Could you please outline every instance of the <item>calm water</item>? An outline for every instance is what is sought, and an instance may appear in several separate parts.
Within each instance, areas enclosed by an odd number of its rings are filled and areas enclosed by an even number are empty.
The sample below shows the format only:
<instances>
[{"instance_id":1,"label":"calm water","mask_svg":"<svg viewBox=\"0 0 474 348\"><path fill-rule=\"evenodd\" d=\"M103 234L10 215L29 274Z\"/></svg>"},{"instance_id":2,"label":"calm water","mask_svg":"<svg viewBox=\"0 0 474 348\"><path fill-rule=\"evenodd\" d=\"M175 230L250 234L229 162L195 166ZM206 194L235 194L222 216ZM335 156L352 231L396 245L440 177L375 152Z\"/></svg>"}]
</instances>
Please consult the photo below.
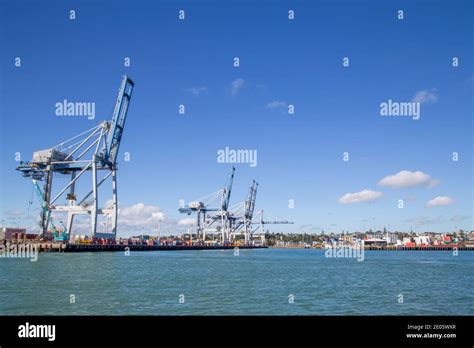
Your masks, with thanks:
<instances>
[{"instance_id":1,"label":"calm water","mask_svg":"<svg viewBox=\"0 0 474 348\"><path fill-rule=\"evenodd\" d=\"M474 252L462 252L456 257L449 252L433 251L419 251L389 252L367 251L363 263L352 259L325 259L323 250L240 250L240 256L234 256L233 250L217 251L188 251L134 252L129 256L119 253L41 254L37 262L21 259L0 259L0 315L21 314L174 315L260 315L388 315L392 314L435 315L474 315ZM76 294L76 303L70 304L70 294ZM294 294L295 303L289 304L289 294ZM179 303L179 295L184 294L184 304ZM403 304L398 303L399 294L403 295Z\"/></svg>"}]
</instances>

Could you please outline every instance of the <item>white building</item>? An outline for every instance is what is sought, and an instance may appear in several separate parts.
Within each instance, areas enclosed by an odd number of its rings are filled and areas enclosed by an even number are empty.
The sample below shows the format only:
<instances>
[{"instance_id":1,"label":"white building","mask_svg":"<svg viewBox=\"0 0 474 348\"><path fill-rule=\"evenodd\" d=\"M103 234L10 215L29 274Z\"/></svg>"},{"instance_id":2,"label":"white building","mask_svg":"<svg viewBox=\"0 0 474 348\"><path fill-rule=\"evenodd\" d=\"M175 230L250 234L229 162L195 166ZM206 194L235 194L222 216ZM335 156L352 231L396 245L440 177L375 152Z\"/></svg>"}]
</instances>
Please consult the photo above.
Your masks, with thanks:
<instances>
[{"instance_id":1,"label":"white building","mask_svg":"<svg viewBox=\"0 0 474 348\"><path fill-rule=\"evenodd\" d=\"M398 238L396 234L391 233L387 233L387 234L384 238L386 241L388 245L392 245L397 244L397 242Z\"/></svg>"}]
</instances>

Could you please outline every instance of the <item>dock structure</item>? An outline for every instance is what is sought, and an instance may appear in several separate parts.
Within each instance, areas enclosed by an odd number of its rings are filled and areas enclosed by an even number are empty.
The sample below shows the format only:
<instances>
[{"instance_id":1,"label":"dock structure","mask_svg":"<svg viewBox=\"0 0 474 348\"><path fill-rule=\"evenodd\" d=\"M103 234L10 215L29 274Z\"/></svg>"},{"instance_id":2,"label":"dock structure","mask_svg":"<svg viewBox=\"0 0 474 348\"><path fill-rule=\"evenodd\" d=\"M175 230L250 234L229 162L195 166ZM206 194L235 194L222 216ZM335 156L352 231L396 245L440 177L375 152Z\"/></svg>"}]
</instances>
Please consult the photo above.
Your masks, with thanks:
<instances>
[{"instance_id":1,"label":"dock structure","mask_svg":"<svg viewBox=\"0 0 474 348\"><path fill-rule=\"evenodd\" d=\"M67 249L67 244L62 243L42 242L40 243L34 243L34 244L39 252L63 252Z\"/></svg>"},{"instance_id":2,"label":"dock structure","mask_svg":"<svg viewBox=\"0 0 474 348\"><path fill-rule=\"evenodd\" d=\"M268 246L260 246L244 245L240 246L232 245L159 245L133 245L117 244L82 244L60 243L35 243L38 251L43 252L99 252L134 251L173 251L182 250L180 251L189 250L215 250L244 249L266 249Z\"/></svg>"},{"instance_id":3,"label":"dock structure","mask_svg":"<svg viewBox=\"0 0 474 348\"><path fill-rule=\"evenodd\" d=\"M111 251L175 251L179 250L183 251L188 250L215 250L244 249L266 249L268 246L257 246L245 245L241 246L225 245L194 245L190 246L186 245L126 245L112 244L108 245L92 244L67 244L64 250L66 252L78 252Z\"/></svg>"},{"instance_id":4,"label":"dock structure","mask_svg":"<svg viewBox=\"0 0 474 348\"><path fill-rule=\"evenodd\" d=\"M33 243L37 246L37 250L41 252L92 252L107 251L111 252L118 251L157 251L211 250L248 249L268 249L268 245L201 245L197 244L193 245L155 245L133 244L82 244L64 243L42 242L40 243ZM390 247L381 247L367 246L363 249L374 251L447 251L451 252L455 250L460 251L474 251L474 246L452 246L454 247L440 246L400 247L396 248ZM285 249L287 248L269 247L272 249Z\"/></svg>"}]
</instances>

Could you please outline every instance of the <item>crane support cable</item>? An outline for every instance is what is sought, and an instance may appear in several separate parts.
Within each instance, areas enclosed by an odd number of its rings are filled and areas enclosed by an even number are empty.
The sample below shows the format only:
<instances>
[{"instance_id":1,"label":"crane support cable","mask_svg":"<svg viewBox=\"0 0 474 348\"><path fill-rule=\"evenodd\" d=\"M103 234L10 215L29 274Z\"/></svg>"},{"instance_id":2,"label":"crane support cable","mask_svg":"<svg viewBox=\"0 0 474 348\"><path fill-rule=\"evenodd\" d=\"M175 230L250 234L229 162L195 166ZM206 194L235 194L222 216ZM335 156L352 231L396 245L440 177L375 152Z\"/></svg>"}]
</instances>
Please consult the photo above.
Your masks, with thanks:
<instances>
[{"instance_id":1,"label":"crane support cable","mask_svg":"<svg viewBox=\"0 0 474 348\"><path fill-rule=\"evenodd\" d=\"M95 131L100 127L102 127L102 123L89 129L71 138L56 145L52 147L54 149L60 147L69 142L81 136L90 132ZM66 149L67 149L75 145L79 144L82 140L78 142L67 147Z\"/></svg>"}]
</instances>

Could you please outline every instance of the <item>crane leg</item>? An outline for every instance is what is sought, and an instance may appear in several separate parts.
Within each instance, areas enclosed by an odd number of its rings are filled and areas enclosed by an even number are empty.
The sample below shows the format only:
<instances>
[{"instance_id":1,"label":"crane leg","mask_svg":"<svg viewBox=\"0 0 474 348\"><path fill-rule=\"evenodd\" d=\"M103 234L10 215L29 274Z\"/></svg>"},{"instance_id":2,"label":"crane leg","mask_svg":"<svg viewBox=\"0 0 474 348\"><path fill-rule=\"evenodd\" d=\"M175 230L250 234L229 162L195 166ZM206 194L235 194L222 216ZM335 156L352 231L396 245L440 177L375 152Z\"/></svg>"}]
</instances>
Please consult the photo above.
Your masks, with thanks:
<instances>
[{"instance_id":1,"label":"crane leg","mask_svg":"<svg viewBox=\"0 0 474 348\"><path fill-rule=\"evenodd\" d=\"M117 182L117 176L116 171L114 168L112 171L112 184L113 198L112 229L112 233L114 234L114 238L116 238L117 230L118 211Z\"/></svg>"},{"instance_id":2,"label":"crane leg","mask_svg":"<svg viewBox=\"0 0 474 348\"><path fill-rule=\"evenodd\" d=\"M72 228L74 217L75 214L69 211L68 213L66 227L67 225L67 232L69 235L69 240L67 241L70 241L72 236Z\"/></svg>"},{"instance_id":3,"label":"crane leg","mask_svg":"<svg viewBox=\"0 0 474 348\"><path fill-rule=\"evenodd\" d=\"M41 224L43 236L47 233L51 211L50 210L49 205L51 197L51 191L53 178L53 174L51 170L47 171L46 180L44 187L44 200L43 204L45 205L46 209L43 209L41 216Z\"/></svg>"},{"instance_id":4,"label":"crane leg","mask_svg":"<svg viewBox=\"0 0 474 348\"><path fill-rule=\"evenodd\" d=\"M96 233L97 227L97 219L98 199L97 178L97 167L96 162L93 162L92 167L92 180L93 198L93 202L91 208L91 237L94 237Z\"/></svg>"},{"instance_id":5,"label":"crane leg","mask_svg":"<svg viewBox=\"0 0 474 348\"><path fill-rule=\"evenodd\" d=\"M198 209L197 214L197 234L196 239L199 241L201 225L200 226L201 218L201 213Z\"/></svg>"}]
</instances>

